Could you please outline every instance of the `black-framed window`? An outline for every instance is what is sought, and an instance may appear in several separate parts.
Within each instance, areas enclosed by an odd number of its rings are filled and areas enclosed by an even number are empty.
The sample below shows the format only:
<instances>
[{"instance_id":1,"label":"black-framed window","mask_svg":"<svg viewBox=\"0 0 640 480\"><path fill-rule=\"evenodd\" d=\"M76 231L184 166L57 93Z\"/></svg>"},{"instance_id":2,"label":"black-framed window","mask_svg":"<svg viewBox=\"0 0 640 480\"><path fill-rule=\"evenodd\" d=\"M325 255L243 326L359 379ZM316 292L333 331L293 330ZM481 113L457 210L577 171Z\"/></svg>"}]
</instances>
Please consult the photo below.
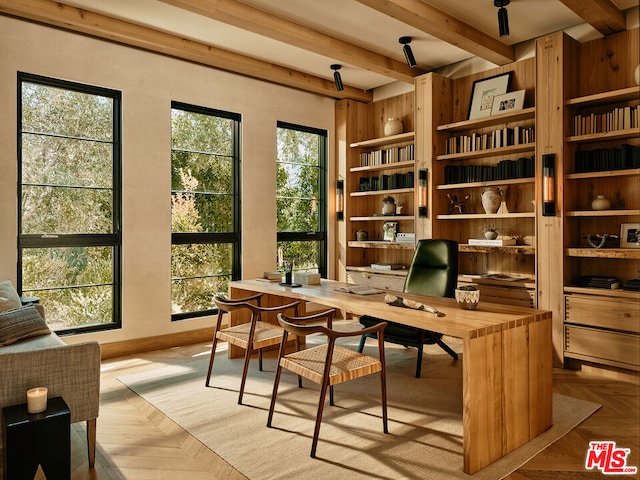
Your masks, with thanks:
<instances>
[{"instance_id":1,"label":"black-framed window","mask_svg":"<svg viewBox=\"0 0 640 480\"><path fill-rule=\"evenodd\" d=\"M326 278L327 268L327 131L319 129L282 122L277 123L277 238L278 256L282 259L293 262L295 271L304 271L317 272Z\"/></svg>"},{"instance_id":2,"label":"black-framed window","mask_svg":"<svg viewBox=\"0 0 640 480\"><path fill-rule=\"evenodd\" d=\"M22 295L39 298L46 308L46 320L50 327L59 333L74 333L120 327L121 319L121 92L113 90L18 72L18 187L19 201L18 224L18 288Z\"/></svg>"},{"instance_id":3,"label":"black-framed window","mask_svg":"<svg viewBox=\"0 0 640 480\"><path fill-rule=\"evenodd\" d=\"M227 292L229 280L240 279L240 143L241 115L177 102L172 102L172 152L171 175L172 229L172 319L176 320L211 314L217 310L213 302L213 295L218 292Z\"/></svg>"}]
</instances>

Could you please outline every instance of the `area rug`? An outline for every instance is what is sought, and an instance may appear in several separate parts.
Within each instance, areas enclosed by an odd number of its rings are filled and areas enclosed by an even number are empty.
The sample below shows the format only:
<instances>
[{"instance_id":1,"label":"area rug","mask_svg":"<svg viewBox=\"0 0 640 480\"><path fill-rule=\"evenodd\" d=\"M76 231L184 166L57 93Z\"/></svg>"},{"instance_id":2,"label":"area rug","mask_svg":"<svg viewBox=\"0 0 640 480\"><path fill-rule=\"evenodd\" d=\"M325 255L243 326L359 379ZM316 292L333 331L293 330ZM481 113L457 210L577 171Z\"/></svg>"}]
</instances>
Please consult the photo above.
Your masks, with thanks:
<instances>
[{"instance_id":1,"label":"area rug","mask_svg":"<svg viewBox=\"0 0 640 480\"><path fill-rule=\"evenodd\" d=\"M244 405L237 405L242 359L227 360L226 350L217 354L210 388L203 386L208 364L208 354L179 365L173 365L119 377L119 381L149 402L251 480L298 479L312 480L341 479L477 479L496 480L507 476L549 445L569 432L599 408L596 404L556 394L553 399L554 425L547 431L510 454L471 476L463 473L462 444L462 362L454 360L436 347L426 347L421 379L414 378L415 350L391 346L386 348L388 395L389 435L382 432L379 376L373 375L335 386L335 406L326 405L315 460L309 457L319 393L317 385L306 381L302 390L297 385L297 377L283 371L272 428L266 426L275 369L275 352L265 354L264 370L259 372L255 358L250 367L244 397ZM367 352L375 353L373 341Z\"/></svg>"}]
</instances>

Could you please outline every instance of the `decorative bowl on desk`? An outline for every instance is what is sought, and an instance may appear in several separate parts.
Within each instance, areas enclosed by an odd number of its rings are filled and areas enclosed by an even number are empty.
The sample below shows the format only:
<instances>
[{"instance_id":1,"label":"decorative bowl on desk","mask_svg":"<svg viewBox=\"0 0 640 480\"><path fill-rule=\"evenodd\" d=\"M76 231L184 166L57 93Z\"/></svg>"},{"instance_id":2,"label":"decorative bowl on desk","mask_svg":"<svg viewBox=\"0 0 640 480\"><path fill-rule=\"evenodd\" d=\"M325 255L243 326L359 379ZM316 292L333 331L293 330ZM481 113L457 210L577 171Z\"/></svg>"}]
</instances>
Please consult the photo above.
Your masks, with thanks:
<instances>
[{"instance_id":1,"label":"decorative bowl on desk","mask_svg":"<svg viewBox=\"0 0 640 480\"><path fill-rule=\"evenodd\" d=\"M473 285L465 285L455 289L455 298L459 306L464 309L469 310L475 310L478 306L480 295L480 291L477 286Z\"/></svg>"}]
</instances>

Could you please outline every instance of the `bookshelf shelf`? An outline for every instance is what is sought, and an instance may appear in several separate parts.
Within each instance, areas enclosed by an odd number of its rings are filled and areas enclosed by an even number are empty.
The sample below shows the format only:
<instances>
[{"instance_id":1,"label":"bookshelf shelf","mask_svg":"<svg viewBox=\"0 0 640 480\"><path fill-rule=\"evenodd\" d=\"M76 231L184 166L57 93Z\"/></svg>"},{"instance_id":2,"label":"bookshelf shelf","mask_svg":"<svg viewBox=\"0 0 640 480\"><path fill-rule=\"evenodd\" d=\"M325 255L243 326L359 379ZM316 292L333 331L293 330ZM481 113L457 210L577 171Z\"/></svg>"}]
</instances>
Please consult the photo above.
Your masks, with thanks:
<instances>
[{"instance_id":1,"label":"bookshelf shelf","mask_svg":"<svg viewBox=\"0 0 640 480\"><path fill-rule=\"evenodd\" d=\"M571 143L583 143L613 140L618 140L632 138L637 138L640 134L640 127L627 129L583 135L572 136L566 137L566 142Z\"/></svg>"},{"instance_id":2,"label":"bookshelf shelf","mask_svg":"<svg viewBox=\"0 0 640 480\"><path fill-rule=\"evenodd\" d=\"M535 143L525 143L527 144L513 145L504 147L480 150L470 152L451 154L438 155L435 159L439 161L460 160L466 160L487 157L503 156L527 152L535 152Z\"/></svg>"},{"instance_id":3,"label":"bookshelf shelf","mask_svg":"<svg viewBox=\"0 0 640 480\"><path fill-rule=\"evenodd\" d=\"M479 188L489 186L499 186L535 183L535 178L516 178L518 179L498 180L494 181L478 182L462 183L450 184L438 185L436 188L439 190L444 190L466 188Z\"/></svg>"},{"instance_id":4,"label":"bookshelf shelf","mask_svg":"<svg viewBox=\"0 0 640 480\"><path fill-rule=\"evenodd\" d=\"M348 170L353 173L356 172L375 171L382 170L397 169L411 167L415 166L415 161L412 160L408 161L398 162L376 165L371 166L353 167Z\"/></svg>"},{"instance_id":5,"label":"bookshelf shelf","mask_svg":"<svg viewBox=\"0 0 640 480\"><path fill-rule=\"evenodd\" d=\"M565 178L569 180L591 179L594 178L612 177L633 176L640 175L640 168L633 168L631 169L611 170L603 171L599 171L580 173L573 173L565 175Z\"/></svg>"},{"instance_id":6,"label":"bookshelf shelf","mask_svg":"<svg viewBox=\"0 0 640 480\"><path fill-rule=\"evenodd\" d=\"M620 289L603 289L582 287L570 286L564 286L564 293L569 294L601 295L612 297L628 299L638 301L640 301L640 292L629 291Z\"/></svg>"},{"instance_id":7,"label":"bookshelf shelf","mask_svg":"<svg viewBox=\"0 0 640 480\"><path fill-rule=\"evenodd\" d=\"M415 188L400 188L398 189L393 189L370 191L363 191L351 192L349 195L353 197L371 196L384 195L388 195L404 193L413 193Z\"/></svg>"},{"instance_id":8,"label":"bookshelf shelf","mask_svg":"<svg viewBox=\"0 0 640 480\"><path fill-rule=\"evenodd\" d=\"M497 219L520 218L535 218L535 212L517 212L513 213L507 213L503 214L499 213L493 214L479 213L475 214L471 213L459 214L447 214L437 215L437 220L461 220L484 219Z\"/></svg>"},{"instance_id":9,"label":"bookshelf shelf","mask_svg":"<svg viewBox=\"0 0 640 480\"><path fill-rule=\"evenodd\" d=\"M622 216L636 216L640 215L640 210L636 209L629 209L625 210L604 210L600 211L590 210L585 210L569 211L564 214L569 217L599 217Z\"/></svg>"},{"instance_id":10,"label":"bookshelf shelf","mask_svg":"<svg viewBox=\"0 0 640 480\"><path fill-rule=\"evenodd\" d=\"M640 260L640 249L607 248L595 249L597 248L575 247L565 248L565 255L571 257L596 258L631 260Z\"/></svg>"},{"instance_id":11,"label":"bookshelf shelf","mask_svg":"<svg viewBox=\"0 0 640 480\"><path fill-rule=\"evenodd\" d=\"M530 107L519 111L470 120L466 120L437 126L436 130L440 132L456 132L498 125L513 123L525 120L533 120L535 117L535 107Z\"/></svg>"},{"instance_id":12,"label":"bookshelf shelf","mask_svg":"<svg viewBox=\"0 0 640 480\"><path fill-rule=\"evenodd\" d=\"M467 253L478 253L501 254L509 254L516 255L520 254L527 255L535 255L536 251L535 246L527 245L499 246L483 246L464 244L459 244L459 251Z\"/></svg>"},{"instance_id":13,"label":"bookshelf shelf","mask_svg":"<svg viewBox=\"0 0 640 480\"><path fill-rule=\"evenodd\" d=\"M405 142L412 142L415 136L414 132L407 132L405 133L383 137L351 143L350 146L352 148L363 148L383 146L387 146Z\"/></svg>"},{"instance_id":14,"label":"bookshelf shelf","mask_svg":"<svg viewBox=\"0 0 640 480\"><path fill-rule=\"evenodd\" d=\"M414 250L415 247L413 243L392 242L386 241L349 241L348 244L349 247L360 248L370 248L387 249L410 250Z\"/></svg>"},{"instance_id":15,"label":"bookshelf shelf","mask_svg":"<svg viewBox=\"0 0 640 480\"><path fill-rule=\"evenodd\" d=\"M640 97L640 86L633 86L631 87L615 90L579 97L569 99L564 103L568 106L577 107L594 106L607 105L616 102L622 102L636 100Z\"/></svg>"}]
</instances>

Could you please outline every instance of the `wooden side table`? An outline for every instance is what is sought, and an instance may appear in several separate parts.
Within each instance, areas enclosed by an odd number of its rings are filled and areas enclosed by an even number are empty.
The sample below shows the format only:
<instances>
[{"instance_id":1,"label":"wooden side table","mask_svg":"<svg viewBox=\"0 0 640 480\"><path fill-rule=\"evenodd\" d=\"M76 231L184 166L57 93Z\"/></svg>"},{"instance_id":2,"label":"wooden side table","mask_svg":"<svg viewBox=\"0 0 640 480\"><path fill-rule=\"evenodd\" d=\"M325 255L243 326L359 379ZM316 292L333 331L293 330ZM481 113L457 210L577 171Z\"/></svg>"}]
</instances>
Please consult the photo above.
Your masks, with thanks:
<instances>
[{"instance_id":1,"label":"wooden side table","mask_svg":"<svg viewBox=\"0 0 640 480\"><path fill-rule=\"evenodd\" d=\"M61 396L48 399L47 410L36 414L29 414L27 410L27 403L2 409L4 424L3 428L4 454L4 480L32 480L36 474L39 464L47 478L59 480L70 480L70 410Z\"/></svg>"}]
</instances>

